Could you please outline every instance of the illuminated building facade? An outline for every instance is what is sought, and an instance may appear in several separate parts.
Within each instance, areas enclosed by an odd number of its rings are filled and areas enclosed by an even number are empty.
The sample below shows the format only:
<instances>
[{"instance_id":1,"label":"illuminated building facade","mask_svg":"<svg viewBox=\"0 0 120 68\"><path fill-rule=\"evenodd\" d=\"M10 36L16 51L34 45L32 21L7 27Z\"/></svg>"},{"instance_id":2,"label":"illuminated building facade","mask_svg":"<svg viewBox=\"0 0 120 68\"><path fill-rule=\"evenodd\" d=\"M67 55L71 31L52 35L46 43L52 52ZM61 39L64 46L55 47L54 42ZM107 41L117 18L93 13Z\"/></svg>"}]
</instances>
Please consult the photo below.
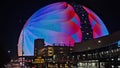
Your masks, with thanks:
<instances>
[{"instance_id":1,"label":"illuminated building facade","mask_svg":"<svg viewBox=\"0 0 120 68\"><path fill-rule=\"evenodd\" d=\"M37 68L44 68L42 67L49 68L65 68L63 67L69 68L67 67L73 68L73 64L77 64L74 62L75 58L76 57L72 56L73 51L73 47L69 47L65 45L61 44L55 44L52 46L49 45L47 46L42 45L41 41L43 40L39 39L36 39L35 42L35 49L34 50L35 54L33 55L35 55L32 63L34 64L32 65L36 65ZM37 47L41 45L43 47Z\"/></svg>"},{"instance_id":2,"label":"illuminated building facade","mask_svg":"<svg viewBox=\"0 0 120 68\"><path fill-rule=\"evenodd\" d=\"M42 47L44 48L38 49L41 51L38 53L42 54L37 56L39 57L40 56L44 59L44 63L41 64L46 64L42 66L47 66L47 68L54 68L52 67L59 68L74 68L78 67L87 68L91 67L92 68L113 68L113 65L116 68L120 66L120 50L119 45L120 35L119 37L120 31L118 32L117 32L111 35L102 37L101 38L93 39L85 41L84 41L81 43L75 43L75 46L73 47L64 46L59 44L60 45L46 46ZM38 65L40 64L42 63L38 63Z\"/></svg>"},{"instance_id":3,"label":"illuminated building facade","mask_svg":"<svg viewBox=\"0 0 120 68\"><path fill-rule=\"evenodd\" d=\"M36 12L28 19L21 32L18 43L18 56L34 56L34 40L37 39L44 39L45 41L45 46L49 45L58 44L64 44L64 45L73 47L75 42L82 42L80 41L94 38L98 38L109 34L107 30L107 29L104 24L98 16L93 12L89 9L84 6L80 5L76 7L69 4L65 2L60 2L52 4L51 4L47 6L40 9Z\"/></svg>"}]
</instances>

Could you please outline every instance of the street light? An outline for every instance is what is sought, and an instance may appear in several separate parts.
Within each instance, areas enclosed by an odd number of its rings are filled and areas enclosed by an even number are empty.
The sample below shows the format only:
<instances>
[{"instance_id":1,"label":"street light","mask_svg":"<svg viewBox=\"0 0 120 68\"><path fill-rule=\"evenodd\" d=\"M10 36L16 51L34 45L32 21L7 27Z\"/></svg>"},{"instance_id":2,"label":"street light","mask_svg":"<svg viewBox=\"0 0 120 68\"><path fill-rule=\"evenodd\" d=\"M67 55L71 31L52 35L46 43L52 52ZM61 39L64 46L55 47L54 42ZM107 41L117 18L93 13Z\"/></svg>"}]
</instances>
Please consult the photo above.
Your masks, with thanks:
<instances>
[{"instance_id":1,"label":"street light","mask_svg":"<svg viewBox=\"0 0 120 68\"><path fill-rule=\"evenodd\" d=\"M8 51L9 55L11 52L9 49Z\"/></svg>"},{"instance_id":2,"label":"street light","mask_svg":"<svg viewBox=\"0 0 120 68\"><path fill-rule=\"evenodd\" d=\"M98 40L99 45L101 42L101 40Z\"/></svg>"}]
</instances>

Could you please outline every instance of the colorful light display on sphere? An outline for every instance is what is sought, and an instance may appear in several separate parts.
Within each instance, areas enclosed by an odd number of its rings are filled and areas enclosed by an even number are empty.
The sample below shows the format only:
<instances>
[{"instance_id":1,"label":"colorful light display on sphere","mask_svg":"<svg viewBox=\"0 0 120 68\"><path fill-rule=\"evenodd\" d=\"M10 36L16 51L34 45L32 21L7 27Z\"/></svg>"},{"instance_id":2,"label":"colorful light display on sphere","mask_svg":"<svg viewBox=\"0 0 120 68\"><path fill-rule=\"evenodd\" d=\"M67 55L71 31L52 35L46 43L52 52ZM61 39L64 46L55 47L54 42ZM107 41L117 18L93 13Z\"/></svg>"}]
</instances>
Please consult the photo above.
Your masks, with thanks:
<instances>
[{"instance_id":1,"label":"colorful light display on sphere","mask_svg":"<svg viewBox=\"0 0 120 68\"><path fill-rule=\"evenodd\" d=\"M92 11L84 6L82 7L87 11L90 23L92 27L93 33L93 38L96 38L104 36L109 34L107 29L102 20Z\"/></svg>"},{"instance_id":2,"label":"colorful light display on sphere","mask_svg":"<svg viewBox=\"0 0 120 68\"><path fill-rule=\"evenodd\" d=\"M72 6L69 4L65 2L59 2L57 3L51 4L45 7L44 7L36 12L28 19L21 32L18 43L18 56L22 56L22 50L24 51L23 56L34 56L34 40L40 38L45 40L45 46L50 45L52 45L56 43L61 43L66 45L67 46L74 46L74 43L77 42L81 42L82 40L82 32L80 28L81 24L80 18L79 17ZM83 6L85 9L89 14L90 23L91 23L93 30L93 37L96 38L101 36L109 34L108 33L108 32L102 21L90 10L86 8Z\"/></svg>"}]
</instances>

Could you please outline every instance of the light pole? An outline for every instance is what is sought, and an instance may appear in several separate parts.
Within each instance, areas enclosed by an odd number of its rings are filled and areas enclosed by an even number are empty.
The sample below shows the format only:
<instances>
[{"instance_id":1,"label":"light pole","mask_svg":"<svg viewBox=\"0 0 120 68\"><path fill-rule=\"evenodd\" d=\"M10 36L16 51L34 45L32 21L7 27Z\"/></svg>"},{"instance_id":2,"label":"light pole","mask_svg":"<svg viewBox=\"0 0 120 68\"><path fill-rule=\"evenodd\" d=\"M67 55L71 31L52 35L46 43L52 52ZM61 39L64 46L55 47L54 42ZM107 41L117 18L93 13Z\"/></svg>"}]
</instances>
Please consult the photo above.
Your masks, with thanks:
<instances>
[{"instance_id":1,"label":"light pole","mask_svg":"<svg viewBox=\"0 0 120 68\"><path fill-rule=\"evenodd\" d=\"M98 40L97 44L98 42L98 51L97 49L98 57L97 55L98 61L98 65L99 63L98 67L100 68L100 56L99 51L101 43L101 40Z\"/></svg>"},{"instance_id":2,"label":"light pole","mask_svg":"<svg viewBox=\"0 0 120 68\"><path fill-rule=\"evenodd\" d=\"M22 68L24 68L23 62L23 58L24 50L23 48L24 44L24 31L23 29L22 38Z\"/></svg>"},{"instance_id":3,"label":"light pole","mask_svg":"<svg viewBox=\"0 0 120 68\"><path fill-rule=\"evenodd\" d=\"M11 50L8 50L8 54L9 54L11 60Z\"/></svg>"}]
</instances>

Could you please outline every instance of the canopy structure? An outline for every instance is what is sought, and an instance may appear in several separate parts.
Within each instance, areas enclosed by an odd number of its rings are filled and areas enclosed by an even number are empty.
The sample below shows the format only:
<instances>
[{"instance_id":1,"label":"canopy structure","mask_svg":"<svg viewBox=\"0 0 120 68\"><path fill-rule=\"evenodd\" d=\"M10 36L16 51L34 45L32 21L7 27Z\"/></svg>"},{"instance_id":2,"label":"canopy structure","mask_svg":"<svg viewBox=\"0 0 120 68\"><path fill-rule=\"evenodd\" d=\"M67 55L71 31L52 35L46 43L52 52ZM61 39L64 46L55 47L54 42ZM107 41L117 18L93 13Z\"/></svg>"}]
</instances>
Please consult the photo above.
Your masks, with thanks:
<instances>
[{"instance_id":1,"label":"canopy structure","mask_svg":"<svg viewBox=\"0 0 120 68\"><path fill-rule=\"evenodd\" d=\"M69 4L65 2L59 2L57 3L51 4L40 9L36 12L28 19L21 32L18 43L18 56L34 56L34 40L37 39L44 39L45 41L45 46L50 45L52 45L56 43L65 44L67 46L74 46L74 43L77 42L81 42L82 40L82 33L80 27L81 24L80 19L76 12L75 12L73 7ZM108 33L107 29L99 17L93 12L89 9L83 6L82 7L88 12L89 16L89 20L91 24L93 31L93 38L97 38L106 35L108 35ZM22 51L24 52L22 55Z\"/></svg>"}]
</instances>

